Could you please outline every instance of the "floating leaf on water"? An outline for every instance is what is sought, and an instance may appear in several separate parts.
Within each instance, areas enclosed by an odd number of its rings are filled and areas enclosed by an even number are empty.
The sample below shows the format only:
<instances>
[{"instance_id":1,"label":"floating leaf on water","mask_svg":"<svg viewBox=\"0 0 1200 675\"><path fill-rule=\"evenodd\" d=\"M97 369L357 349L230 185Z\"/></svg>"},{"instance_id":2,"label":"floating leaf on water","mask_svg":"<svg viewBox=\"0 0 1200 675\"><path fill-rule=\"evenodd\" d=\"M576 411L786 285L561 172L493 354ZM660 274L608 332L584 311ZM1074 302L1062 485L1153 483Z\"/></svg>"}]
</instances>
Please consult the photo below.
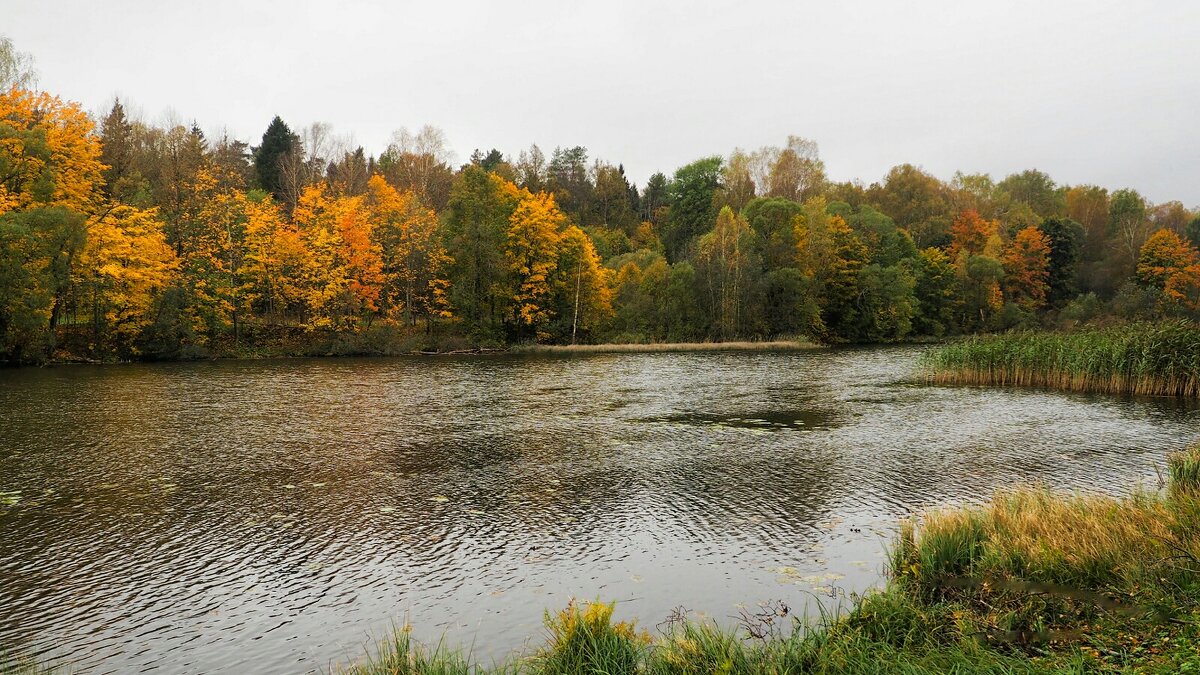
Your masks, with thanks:
<instances>
[{"instance_id":1,"label":"floating leaf on water","mask_svg":"<svg viewBox=\"0 0 1200 675\"><path fill-rule=\"evenodd\" d=\"M118 487L118 485L113 483L105 483L97 486L97 488L102 489L113 489Z\"/></svg>"},{"instance_id":2,"label":"floating leaf on water","mask_svg":"<svg viewBox=\"0 0 1200 675\"><path fill-rule=\"evenodd\" d=\"M295 489L297 485L291 484L284 484L282 487L285 489Z\"/></svg>"},{"instance_id":3,"label":"floating leaf on water","mask_svg":"<svg viewBox=\"0 0 1200 675\"><path fill-rule=\"evenodd\" d=\"M310 484L312 485L311 486L315 488L319 487L323 487L327 484L324 482L314 482Z\"/></svg>"},{"instance_id":4,"label":"floating leaf on water","mask_svg":"<svg viewBox=\"0 0 1200 675\"><path fill-rule=\"evenodd\" d=\"M862 567L866 567L870 564L866 561L850 561L848 564L855 566Z\"/></svg>"},{"instance_id":5,"label":"floating leaf on water","mask_svg":"<svg viewBox=\"0 0 1200 675\"><path fill-rule=\"evenodd\" d=\"M469 509L465 512L472 515L484 516L488 514L484 511L473 509Z\"/></svg>"},{"instance_id":6,"label":"floating leaf on water","mask_svg":"<svg viewBox=\"0 0 1200 675\"><path fill-rule=\"evenodd\" d=\"M630 580L634 582L635 583L640 583L645 579L641 576L636 574L632 575L631 574Z\"/></svg>"},{"instance_id":7,"label":"floating leaf on water","mask_svg":"<svg viewBox=\"0 0 1200 675\"><path fill-rule=\"evenodd\" d=\"M789 576L794 576L799 574L799 572L796 568L788 566L778 567L774 571L782 575Z\"/></svg>"},{"instance_id":8,"label":"floating leaf on water","mask_svg":"<svg viewBox=\"0 0 1200 675\"><path fill-rule=\"evenodd\" d=\"M437 496L430 497L429 500L435 502L440 503L444 503L449 501L448 497L441 495L435 495Z\"/></svg>"},{"instance_id":9,"label":"floating leaf on water","mask_svg":"<svg viewBox=\"0 0 1200 675\"><path fill-rule=\"evenodd\" d=\"M382 513L391 513L395 511L395 507L380 507L379 510Z\"/></svg>"},{"instance_id":10,"label":"floating leaf on water","mask_svg":"<svg viewBox=\"0 0 1200 675\"><path fill-rule=\"evenodd\" d=\"M496 591L492 591L488 594L492 597L500 597L505 592L502 590L494 590Z\"/></svg>"}]
</instances>

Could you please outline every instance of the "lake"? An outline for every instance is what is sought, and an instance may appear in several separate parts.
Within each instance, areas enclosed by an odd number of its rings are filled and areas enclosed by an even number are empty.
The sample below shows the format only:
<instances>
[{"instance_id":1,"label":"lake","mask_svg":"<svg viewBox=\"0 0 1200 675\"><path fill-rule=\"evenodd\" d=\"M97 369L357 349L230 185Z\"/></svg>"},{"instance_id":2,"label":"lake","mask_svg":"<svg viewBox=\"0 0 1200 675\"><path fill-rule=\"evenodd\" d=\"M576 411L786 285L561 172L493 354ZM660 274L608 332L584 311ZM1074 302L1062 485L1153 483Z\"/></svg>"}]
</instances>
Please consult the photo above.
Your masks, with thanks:
<instances>
[{"instance_id":1,"label":"lake","mask_svg":"<svg viewBox=\"0 0 1200 675\"><path fill-rule=\"evenodd\" d=\"M652 630L678 606L733 627L740 610L778 599L800 613L822 601L832 608L882 579L884 554L899 518L928 507L984 500L997 488L1035 480L1065 490L1125 493L1139 483L1154 489L1167 452L1200 439L1197 407L1168 399L1127 399L1041 391L927 386L914 381L920 347L787 352L713 352L248 361L65 367L0 371L0 644L89 672L309 672L362 656L371 641L408 622L419 639L469 648L484 663L542 639L542 611L564 607L570 598L618 600L617 618L634 618Z\"/></svg>"}]
</instances>

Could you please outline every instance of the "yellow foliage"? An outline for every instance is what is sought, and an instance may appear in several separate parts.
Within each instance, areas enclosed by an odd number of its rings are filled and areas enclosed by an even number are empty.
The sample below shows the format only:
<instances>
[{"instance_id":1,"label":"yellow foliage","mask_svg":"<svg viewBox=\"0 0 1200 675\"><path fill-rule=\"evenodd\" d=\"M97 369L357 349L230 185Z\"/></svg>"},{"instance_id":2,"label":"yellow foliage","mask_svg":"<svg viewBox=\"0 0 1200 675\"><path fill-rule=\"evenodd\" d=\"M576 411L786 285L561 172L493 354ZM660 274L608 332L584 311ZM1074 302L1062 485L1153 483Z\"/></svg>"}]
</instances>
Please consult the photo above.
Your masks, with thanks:
<instances>
[{"instance_id":1,"label":"yellow foliage","mask_svg":"<svg viewBox=\"0 0 1200 675\"><path fill-rule=\"evenodd\" d=\"M604 267L590 237L577 226L572 225L562 234L556 266L555 293L560 299L559 305L572 321L572 342L578 331L588 332L596 330L605 324L613 315L611 281L612 271Z\"/></svg>"},{"instance_id":2,"label":"yellow foliage","mask_svg":"<svg viewBox=\"0 0 1200 675\"><path fill-rule=\"evenodd\" d=\"M446 277L446 271L452 261L446 252L438 232L439 224L436 213L422 205L413 193L398 191L377 174L369 180L367 202L374 240L379 244L382 260L384 300L391 312L406 314L409 323L414 323L417 315L429 317L449 317L449 281Z\"/></svg>"},{"instance_id":3,"label":"yellow foliage","mask_svg":"<svg viewBox=\"0 0 1200 675\"><path fill-rule=\"evenodd\" d=\"M292 217L305 254L300 259L303 297L311 314L308 323L311 327L337 327L352 321L357 315L375 311L383 280L381 250L371 237L371 224L362 196L330 197L322 183L305 187L298 200Z\"/></svg>"},{"instance_id":4,"label":"yellow foliage","mask_svg":"<svg viewBox=\"0 0 1200 675\"><path fill-rule=\"evenodd\" d=\"M533 194L521 189L519 202L510 219L505 244L505 256L513 279L511 293L515 323L520 327L540 328L551 318L548 302L551 292L550 277L557 265L557 250L561 237L559 231L567 221L559 211L552 194L544 193Z\"/></svg>"},{"instance_id":5,"label":"yellow foliage","mask_svg":"<svg viewBox=\"0 0 1200 675\"><path fill-rule=\"evenodd\" d=\"M92 289L91 303L103 311L105 321L119 345L128 347L153 316L151 307L157 293L170 283L179 265L175 255L166 242L156 209L142 209L125 205L119 205L91 224L78 268L83 285Z\"/></svg>"},{"instance_id":6,"label":"yellow foliage","mask_svg":"<svg viewBox=\"0 0 1200 675\"><path fill-rule=\"evenodd\" d=\"M83 213L94 213L98 204L101 179L100 145L93 133L94 125L86 113L76 103L65 103L57 97L14 87L6 92L0 92L0 124L9 127L0 137L0 155L10 167L10 175L0 185L0 213L29 209L34 205L61 206Z\"/></svg>"}]
</instances>

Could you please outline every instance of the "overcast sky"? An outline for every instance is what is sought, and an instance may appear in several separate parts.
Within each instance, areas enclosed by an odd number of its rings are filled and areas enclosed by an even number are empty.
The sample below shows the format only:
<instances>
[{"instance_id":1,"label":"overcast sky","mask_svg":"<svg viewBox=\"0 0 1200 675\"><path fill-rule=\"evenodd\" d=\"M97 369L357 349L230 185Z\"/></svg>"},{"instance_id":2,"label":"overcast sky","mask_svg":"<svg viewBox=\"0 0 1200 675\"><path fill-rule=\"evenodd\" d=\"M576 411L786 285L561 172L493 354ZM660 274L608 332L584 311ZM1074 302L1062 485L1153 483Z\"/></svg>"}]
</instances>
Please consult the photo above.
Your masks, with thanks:
<instances>
[{"instance_id":1,"label":"overcast sky","mask_svg":"<svg viewBox=\"0 0 1200 675\"><path fill-rule=\"evenodd\" d=\"M666 172L702 156L783 143L789 133L817 140L831 178L877 182L892 165L910 161L948 180L956 169L999 177L1035 166L1063 183L1137 188L1153 201L1181 200L1189 207L1200 207L1200 2L1055 2L900 2L623 2L418 2L52 1L0 0L0 32L36 59L42 88L100 111L117 93L147 120L158 121L168 114L257 143L271 117L279 113L295 130L319 120L378 154L395 128L429 123L444 129L460 162L475 148L496 148L514 156L535 141L548 154L554 146L584 145L592 156L621 164L640 185L654 170Z\"/></svg>"}]
</instances>

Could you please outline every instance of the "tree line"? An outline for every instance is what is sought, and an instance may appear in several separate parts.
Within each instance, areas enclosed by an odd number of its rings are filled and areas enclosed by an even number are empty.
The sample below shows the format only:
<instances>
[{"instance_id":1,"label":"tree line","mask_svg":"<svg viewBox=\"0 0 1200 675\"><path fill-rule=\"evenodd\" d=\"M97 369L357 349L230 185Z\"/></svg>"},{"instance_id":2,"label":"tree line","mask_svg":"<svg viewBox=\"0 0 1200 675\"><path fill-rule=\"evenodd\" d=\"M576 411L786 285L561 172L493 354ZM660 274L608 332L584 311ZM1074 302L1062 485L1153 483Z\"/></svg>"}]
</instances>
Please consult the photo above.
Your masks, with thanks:
<instances>
[{"instance_id":1,"label":"tree line","mask_svg":"<svg viewBox=\"0 0 1200 675\"><path fill-rule=\"evenodd\" d=\"M634 186L621 166L590 158L585 147L555 148L548 157L535 145L514 156L479 150L454 167L444 134L432 127L400 132L378 157L338 140L324 123L296 131L276 116L255 145L225 136L210 139L194 124L150 124L130 117L120 100L101 119L92 119L76 104L35 89L26 62L3 42L0 58L0 361L34 362L64 354L97 358L175 358L256 346L280 335L353 334L385 330L418 336L457 335L476 343L765 339L801 335L826 341L885 341L1120 317L1195 315L1200 309L1200 215L1175 201L1154 205L1133 189L1059 185L1042 171L1028 170L996 181L986 174L956 174L947 182L906 163L871 185L829 180L814 142L790 136L783 145L704 158Z\"/></svg>"}]
</instances>

